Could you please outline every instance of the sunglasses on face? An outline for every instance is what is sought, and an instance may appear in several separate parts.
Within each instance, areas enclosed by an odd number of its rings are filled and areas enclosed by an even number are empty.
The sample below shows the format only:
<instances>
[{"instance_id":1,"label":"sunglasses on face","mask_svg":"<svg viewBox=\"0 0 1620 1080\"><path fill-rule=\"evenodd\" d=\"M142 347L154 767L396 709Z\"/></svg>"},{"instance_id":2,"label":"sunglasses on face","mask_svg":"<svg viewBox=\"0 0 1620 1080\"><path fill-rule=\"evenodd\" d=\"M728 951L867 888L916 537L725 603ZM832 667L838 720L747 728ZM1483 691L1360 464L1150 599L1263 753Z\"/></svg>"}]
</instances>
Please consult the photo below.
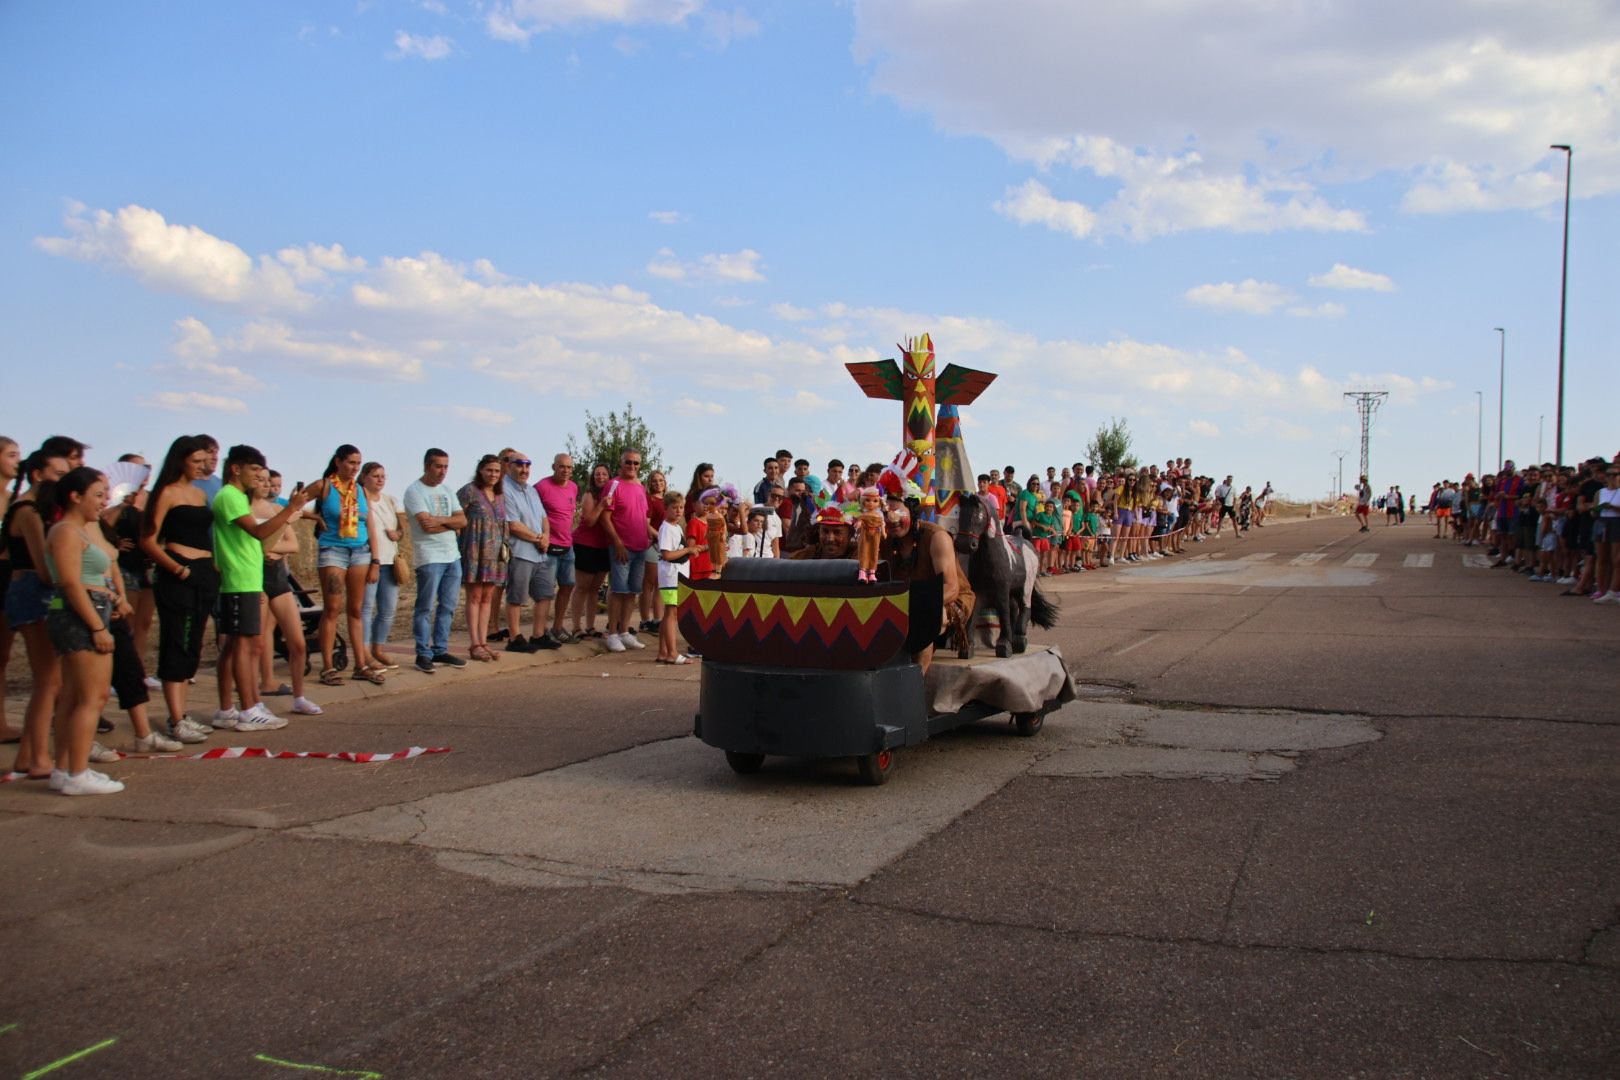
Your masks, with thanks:
<instances>
[{"instance_id":1,"label":"sunglasses on face","mask_svg":"<svg viewBox=\"0 0 1620 1080\"><path fill-rule=\"evenodd\" d=\"M532 465L532 459L509 458L506 462L515 467L527 468Z\"/></svg>"}]
</instances>

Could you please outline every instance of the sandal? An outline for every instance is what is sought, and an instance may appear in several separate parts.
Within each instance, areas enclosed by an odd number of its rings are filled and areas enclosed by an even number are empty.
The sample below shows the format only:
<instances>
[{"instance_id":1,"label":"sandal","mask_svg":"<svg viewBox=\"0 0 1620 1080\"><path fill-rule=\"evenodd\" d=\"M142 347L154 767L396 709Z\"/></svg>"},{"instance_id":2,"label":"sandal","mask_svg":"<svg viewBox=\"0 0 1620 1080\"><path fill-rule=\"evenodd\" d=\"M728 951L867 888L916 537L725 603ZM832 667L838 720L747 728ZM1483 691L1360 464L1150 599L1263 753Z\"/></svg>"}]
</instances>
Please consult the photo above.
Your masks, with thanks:
<instances>
[{"instance_id":1,"label":"sandal","mask_svg":"<svg viewBox=\"0 0 1620 1080\"><path fill-rule=\"evenodd\" d=\"M346 682L342 672L335 668L329 668L323 670L319 675L318 680L322 685L334 687L344 685Z\"/></svg>"},{"instance_id":2,"label":"sandal","mask_svg":"<svg viewBox=\"0 0 1620 1080\"><path fill-rule=\"evenodd\" d=\"M494 653L484 645L475 645L469 651L469 657L474 660L482 662L489 662L494 660Z\"/></svg>"},{"instance_id":3,"label":"sandal","mask_svg":"<svg viewBox=\"0 0 1620 1080\"><path fill-rule=\"evenodd\" d=\"M267 689L261 688L259 692L261 697L276 696L293 696L293 689L288 683L281 683L273 689Z\"/></svg>"},{"instance_id":4,"label":"sandal","mask_svg":"<svg viewBox=\"0 0 1620 1080\"><path fill-rule=\"evenodd\" d=\"M371 666L357 668L353 673L353 678L377 685L384 685L386 678L383 672Z\"/></svg>"}]
</instances>

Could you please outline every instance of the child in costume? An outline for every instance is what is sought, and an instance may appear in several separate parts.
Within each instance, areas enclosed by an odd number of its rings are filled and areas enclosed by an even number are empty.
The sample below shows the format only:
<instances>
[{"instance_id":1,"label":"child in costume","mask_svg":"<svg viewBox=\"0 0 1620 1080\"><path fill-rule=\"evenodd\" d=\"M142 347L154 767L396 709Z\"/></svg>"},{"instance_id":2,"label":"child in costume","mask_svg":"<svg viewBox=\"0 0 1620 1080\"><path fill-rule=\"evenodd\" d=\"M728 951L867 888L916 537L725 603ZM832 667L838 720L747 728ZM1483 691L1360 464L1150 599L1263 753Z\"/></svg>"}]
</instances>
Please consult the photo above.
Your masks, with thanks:
<instances>
[{"instance_id":1,"label":"child in costume","mask_svg":"<svg viewBox=\"0 0 1620 1080\"><path fill-rule=\"evenodd\" d=\"M863 489L860 493L860 512L856 527L857 555L859 564L858 581L873 583L877 582L876 569L880 557L881 543L884 535L883 494L876 486Z\"/></svg>"}]
</instances>

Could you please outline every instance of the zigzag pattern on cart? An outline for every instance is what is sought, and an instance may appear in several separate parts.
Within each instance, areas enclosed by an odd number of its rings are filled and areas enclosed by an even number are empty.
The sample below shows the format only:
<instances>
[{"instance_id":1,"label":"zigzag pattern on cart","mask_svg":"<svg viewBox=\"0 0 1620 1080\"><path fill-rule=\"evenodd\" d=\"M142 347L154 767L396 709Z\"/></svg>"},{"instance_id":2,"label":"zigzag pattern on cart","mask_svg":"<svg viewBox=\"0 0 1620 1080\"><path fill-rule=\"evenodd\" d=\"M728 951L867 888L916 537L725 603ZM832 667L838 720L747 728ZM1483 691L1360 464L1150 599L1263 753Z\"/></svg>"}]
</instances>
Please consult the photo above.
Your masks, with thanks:
<instances>
[{"instance_id":1,"label":"zigzag pattern on cart","mask_svg":"<svg viewBox=\"0 0 1620 1080\"><path fill-rule=\"evenodd\" d=\"M890 590L872 595L795 595L787 593L701 588L683 590L678 620L682 634L709 659L783 666L829 666L837 668L870 668L883 662L903 647L909 627L909 590ZM821 591L810 585L805 592Z\"/></svg>"}]
</instances>

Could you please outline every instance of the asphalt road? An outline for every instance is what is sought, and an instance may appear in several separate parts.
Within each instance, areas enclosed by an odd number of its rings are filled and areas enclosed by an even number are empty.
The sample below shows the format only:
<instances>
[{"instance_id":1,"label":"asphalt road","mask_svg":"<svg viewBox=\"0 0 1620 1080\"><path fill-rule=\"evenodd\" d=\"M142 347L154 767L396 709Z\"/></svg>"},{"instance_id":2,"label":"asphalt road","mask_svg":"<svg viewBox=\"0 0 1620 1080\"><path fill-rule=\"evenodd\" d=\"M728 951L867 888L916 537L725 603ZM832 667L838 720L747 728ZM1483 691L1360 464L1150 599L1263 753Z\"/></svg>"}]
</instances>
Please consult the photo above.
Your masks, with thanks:
<instances>
[{"instance_id":1,"label":"asphalt road","mask_svg":"<svg viewBox=\"0 0 1620 1080\"><path fill-rule=\"evenodd\" d=\"M66 800L24 783L0 784L0 832L8 856L0 893L0 1075L80 1077L293 1077L319 1065L330 1075L402 1077L669 1076L1527 1077L1620 1075L1620 614L1498 570L1477 569L1420 523L1362 534L1333 519L1268 528L1141 567L1050 580L1065 617L1050 634L1088 690L1032 740L990 723L904 752L886 788L859 787L847 763L773 762L746 779L689 737L698 673L656 668L647 653L421 678L416 690L348 701L254 742L280 749L381 751L448 744L453 752L384 765L315 761L129 761L107 770L130 782L122 796Z\"/></svg>"}]
</instances>

